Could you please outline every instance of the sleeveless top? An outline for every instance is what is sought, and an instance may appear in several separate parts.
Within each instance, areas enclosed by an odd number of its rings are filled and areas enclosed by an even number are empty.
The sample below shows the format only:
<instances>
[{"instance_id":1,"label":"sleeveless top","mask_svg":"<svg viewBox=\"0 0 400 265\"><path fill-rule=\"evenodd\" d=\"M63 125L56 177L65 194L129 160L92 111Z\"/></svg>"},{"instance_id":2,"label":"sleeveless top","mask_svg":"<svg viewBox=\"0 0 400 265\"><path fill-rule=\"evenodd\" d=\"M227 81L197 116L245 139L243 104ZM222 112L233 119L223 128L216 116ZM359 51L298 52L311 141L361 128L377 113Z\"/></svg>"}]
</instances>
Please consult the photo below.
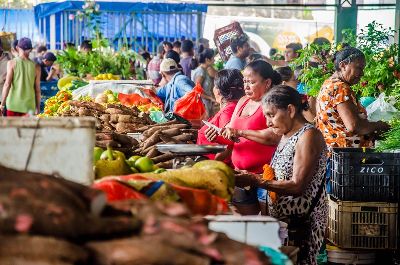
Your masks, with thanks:
<instances>
[{"instance_id":1,"label":"sleeveless top","mask_svg":"<svg viewBox=\"0 0 400 265\"><path fill-rule=\"evenodd\" d=\"M276 146L266 145L241 137L240 138L240 142L233 145L232 157L232 162L235 168L242 170L247 170L250 172L258 174L263 172L263 166L270 163L271 159L276 148ZM250 116L240 116L244 108L248 103L250 99L246 99L241 105L237 105L239 109L235 116L232 116L230 127L241 130L260 130L268 128L262 111L261 104L258 108L255 113Z\"/></svg>"},{"instance_id":2,"label":"sleeveless top","mask_svg":"<svg viewBox=\"0 0 400 265\"><path fill-rule=\"evenodd\" d=\"M271 216L280 219L280 218L292 215L302 215L308 213L312 200L317 194L319 187L324 183L327 157L326 154L327 151L325 147L320 156L312 178L310 182L302 195L297 197L291 196L279 196L275 203L272 203L271 199L268 200L269 208ZM271 165L275 172L275 177L277 181L290 180L293 176L293 167L296 145L299 139L304 133L307 130L315 127L307 123L297 132L288 139L285 143L279 144L272 160L272 164ZM324 203L326 196L326 192L323 190L316 207L314 208L313 212L318 211L320 207L324 207ZM323 189L325 189L325 185L323 185Z\"/></svg>"},{"instance_id":3,"label":"sleeveless top","mask_svg":"<svg viewBox=\"0 0 400 265\"><path fill-rule=\"evenodd\" d=\"M35 91L34 84L35 86L35 63L30 60L21 59L20 57L14 58L15 64L13 78L11 88L8 96L6 102L7 109L14 112L24 113L28 113L30 111L34 112L36 108Z\"/></svg>"}]
</instances>

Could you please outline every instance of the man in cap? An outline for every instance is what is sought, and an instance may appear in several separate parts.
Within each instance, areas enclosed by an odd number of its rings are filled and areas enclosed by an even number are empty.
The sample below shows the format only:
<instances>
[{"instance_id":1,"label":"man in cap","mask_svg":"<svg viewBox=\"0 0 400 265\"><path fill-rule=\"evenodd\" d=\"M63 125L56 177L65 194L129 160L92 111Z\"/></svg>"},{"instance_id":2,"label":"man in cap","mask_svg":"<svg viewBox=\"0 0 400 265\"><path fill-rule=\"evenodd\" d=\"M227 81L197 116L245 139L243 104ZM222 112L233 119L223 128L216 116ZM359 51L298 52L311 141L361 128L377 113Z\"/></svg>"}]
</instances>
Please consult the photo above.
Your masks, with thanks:
<instances>
[{"instance_id":1,"label":"man in cap","mask_svg":"<svg viewBox=\"0 0 400 265\"><path fill-rule=\"evenodd\" d=\"M177 64L174 60L170 58L165 58L162 62L160 66L160 70L163 77L167 82L167 84L157 90L157 95L164 103L164 112L172 112L174 109L174 105L177 100L182 97L188 92L192 90L195 84L189 79L186 75L182 74L181 69L179 69Z\"/></svg>"},{"instance_id":2,"label":"man in cap","mask_svg":"<svg viewBox=\"0 0 400 265\"><path fill-rule=\"evenodd\" d=\"M7 107L7 116L23 116L28 113L40 114L40 101L41 97L40 84L40 66L35 64L32 60L29 59L29 55L32 50L32 41L28 38L21 38L18 42L18 44L16 48L18 52L18 56L7 63L7 74L5 83L3 87L2 99L0 106L0 113L4 113L5 104Z\"/></svg>"},{"instance_id":3,"label":"man in cap","mask_svg":"<svg viewBox=\"0 0 400 265\"><path fill-rule=\"evenodd\" d=\"M53 66L57 58L56 57L52 52L49 52L45 53L39 65L41 69L41 75L40 80L43 81L50 81L56 76L59 71L58 72L58 68Z\"/></svg>"},{"instance_id":4,"label":"man in cap","mask_svg":"<svg viewBox=\"0 0 400 265\"><path fill-rule=\"evenodd\" d=\"M4 51L3 48L2 43L0 38L0 101L1 99L1 94L4 83L6 79L7 69L7 62L12 59L11 58L10 54Z\"/></svg>"}]
</instances>

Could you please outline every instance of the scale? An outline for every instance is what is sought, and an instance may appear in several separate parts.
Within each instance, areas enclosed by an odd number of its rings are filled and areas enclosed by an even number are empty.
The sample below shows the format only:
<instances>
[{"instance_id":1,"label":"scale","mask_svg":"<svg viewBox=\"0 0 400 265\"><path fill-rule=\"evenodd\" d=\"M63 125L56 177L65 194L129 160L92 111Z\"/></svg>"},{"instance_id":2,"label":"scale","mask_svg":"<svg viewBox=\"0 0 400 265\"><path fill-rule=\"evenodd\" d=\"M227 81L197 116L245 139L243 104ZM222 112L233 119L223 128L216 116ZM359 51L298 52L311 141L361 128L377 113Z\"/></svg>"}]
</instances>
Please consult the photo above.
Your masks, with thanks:
<instances>
[{"instance_id":1,"label":"scale","mask_svg":"<svg viewBox=\"0 0 400 265\"><path fill-rule=\"evenodd\" d=\"M194 164L199 161L204 160L204 158L202 155L212 154L216 154L225 151L228 145L208 145L186 144L157 144L156 147L160 153L171 153L175 155L175 157L173 160L173 168L178 168L184 166L190 166Z\"/></svg>"}]
</instances>

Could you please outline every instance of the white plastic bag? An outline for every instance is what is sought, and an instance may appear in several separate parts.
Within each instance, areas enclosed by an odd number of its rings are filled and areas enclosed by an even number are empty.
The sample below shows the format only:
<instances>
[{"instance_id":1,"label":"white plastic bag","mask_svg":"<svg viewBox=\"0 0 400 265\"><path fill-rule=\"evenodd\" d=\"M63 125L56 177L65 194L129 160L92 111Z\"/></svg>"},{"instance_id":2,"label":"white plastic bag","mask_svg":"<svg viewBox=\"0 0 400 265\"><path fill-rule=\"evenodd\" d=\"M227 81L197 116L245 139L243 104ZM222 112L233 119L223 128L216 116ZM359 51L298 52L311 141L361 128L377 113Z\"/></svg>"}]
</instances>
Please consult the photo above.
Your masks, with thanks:
<instances>
[{"instance_id":1,"label":"white plastic bag","mask_svg":"<svg viewBox=\"0 0 400 265\"><path fill-rule=\"evenodd\" d=\"M381 93L377 99L366 108L367 114L368 116L368 120L376 122L377 121L389 121L395 117L399 115L399 111L394 107L395 101L396 100L392 97L385 98L385 93Z\"/></svg>"}]
</instances>

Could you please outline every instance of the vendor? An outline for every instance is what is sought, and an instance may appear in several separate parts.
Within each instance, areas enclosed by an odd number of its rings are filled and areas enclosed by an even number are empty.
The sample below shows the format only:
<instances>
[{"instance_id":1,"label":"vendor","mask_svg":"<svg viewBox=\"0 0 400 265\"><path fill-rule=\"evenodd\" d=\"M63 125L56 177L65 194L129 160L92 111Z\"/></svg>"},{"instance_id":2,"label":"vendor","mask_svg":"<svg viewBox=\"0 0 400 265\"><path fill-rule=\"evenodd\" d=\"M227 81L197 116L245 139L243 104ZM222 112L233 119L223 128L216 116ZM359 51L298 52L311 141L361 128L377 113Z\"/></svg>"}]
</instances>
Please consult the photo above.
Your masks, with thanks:
<instances>
[{"instance_id":1,"label":"vendor","mask_svg":"<svg viewBox=\"0 0 400 265\"><path fill-rule=\"evenodd\" d=\"M335 73L323 83L321 90L317 98L317 112L316 123L323 135L328 146L333 147L370 147L373 145L371 135L376 132L379 133L388 129L388 124L381 121L375 122L371 122L367 120L366 110L361 105L357 99L351 87L359 82L363 74L365 66L365 58L363 53L358 49L351 47L346 47L336 53L334 60L335 68Z\"/></svg>"},{"instance_id":2,"label":"vendor","mask_svg":"<svg viewBox=\"0 0 400 265\"><path fill-rule=\"evenodd\" d=\"M243 76L239 70L235 69L225 69L219 71L216 76L215 83L213 90L216 102L220 105L220 110L216 115L209 120L209 122L220 128L224 128L230 121L235 108L240 98L244 97L244 89ZM198 132L197 144L231 144L231 142L218 135L215 130L211 129L205 124ZM232 163L230 157L226 157L219 155L208 155L210 159L224 160L228 164Z\"/></svg>"},{"instance_id":3,"label":"vendor","mask_svg":"<svg viewBox=\"0 0 400 265\"><path fill-rule=\"evenodd\" d=\"M57 59L55 55L51 52L46 52L39 63L40 69L41 67L41 76L40 80L43 82L44 81L50 81L54 79L55 78L59 77L60 71L58 65L53 64Z\"/></svg>"},{"instance_id":4,"label":"vendor","mask_svg":"<svg viewBox=\"0 0 400 265\"><path fill-rule=\"evenodd\" d=\"M174 106L176 101L192 90L195 84L186 76L182 74L181 70L173 59L168 58L163 60L160 66L160 70L162 77L166 80L167 84L157 90L157 96L163 101L164 105L164 111L165 113L174 111Z\"/></svg>"},{"instance_id":5,"label":"vendor","mask_svg":"<svg viewBox=\"0 0 400 265\"><path fill-rule=\"evenodd\" d=\"M325 186L326 145L321 132L306 121L302 114L305 107L300 95L295 89L284 85L280 85L272 88L262 100L263 110L269 127L273 128L274 133L282 137L272 160L271 166L274 172L274 180L266 180L255 174L236 175L236 185L245 187L246 186L260 187L268 190L268 207L270 215L289 224L289 239L294 241L294 245L299 247L298 264L305 264L310 265L317 264L316 258L324 239L327 222L327 210Z\"/></svg>"},{"instance_id":6,"label":"vendor","mask_svg":"<svg viewBox=\"0 0 400 265\"><path fill-rule=\"evenodd\" d=\"M262 60L256 60L246 66L243 73L245 96L239 100L231 119L230 123L221 131L224 138L232 140L237 138L241 141L233 143L230 149L232 162L236 170L245 170L254 173L262 173L264 164L269 164L273 154L280 139L267 125L261 107L261 99L269 89L273 86L281 83L281 79L279 74L273 70L270 64ZM234 195L233 202L241 214L258 214L260 210L259 204L257 198L257 190L246 191L242 189L237 188Z\"/></svg>"}]
</instances>

